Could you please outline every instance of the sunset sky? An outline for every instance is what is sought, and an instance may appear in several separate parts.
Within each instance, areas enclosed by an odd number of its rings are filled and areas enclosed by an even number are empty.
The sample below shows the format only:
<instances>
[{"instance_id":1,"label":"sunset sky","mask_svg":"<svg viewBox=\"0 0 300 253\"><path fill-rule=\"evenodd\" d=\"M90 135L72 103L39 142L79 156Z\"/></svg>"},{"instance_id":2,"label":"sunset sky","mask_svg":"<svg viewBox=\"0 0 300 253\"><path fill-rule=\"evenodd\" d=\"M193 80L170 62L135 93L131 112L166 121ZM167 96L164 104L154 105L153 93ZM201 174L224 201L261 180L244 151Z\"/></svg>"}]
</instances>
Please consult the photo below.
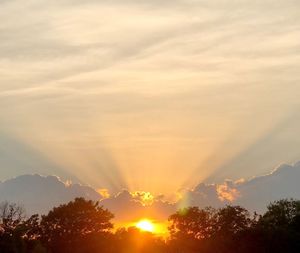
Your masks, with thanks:
<instances>
[{"instance_id":1,"label":"sunset sky","mask_svg":"<svg viewBox=\"0 0 300 253\"><path fill-rule=\"evenodd\" d=\"M0 0L0 181L24 174L56 175L62 179L88 185L102 192L117 193L124 189L134 192L143 191L170 196L179 189L195 187L198 183L219 183L228 178L234 180L267 174L281 163L294 163L300 160L300 105L299 101L300 87L300 0L242 0L238 1L216 0L110 0L105 1L85 0L27 0Z\"/></svg>"}]
</instances>

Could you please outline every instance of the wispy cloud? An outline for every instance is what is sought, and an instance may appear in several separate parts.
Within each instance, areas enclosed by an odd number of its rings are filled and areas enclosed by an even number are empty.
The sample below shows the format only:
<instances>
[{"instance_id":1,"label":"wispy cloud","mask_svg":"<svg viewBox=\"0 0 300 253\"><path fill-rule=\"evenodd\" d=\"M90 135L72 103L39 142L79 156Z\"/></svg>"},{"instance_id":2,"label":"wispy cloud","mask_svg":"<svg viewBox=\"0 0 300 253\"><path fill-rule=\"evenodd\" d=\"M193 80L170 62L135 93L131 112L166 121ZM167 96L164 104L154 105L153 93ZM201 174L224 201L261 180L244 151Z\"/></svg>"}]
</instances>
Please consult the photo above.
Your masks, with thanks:
<instances>
[{"instance_id":1,"label":"wispy cloud","mask_svg":"<svg viewBox=\"0 0 300 253\"><path fill-rule=\"evenodd\" d=\"M246 149L256 142L253 147L261 150L266 129L272 129L282 116L298 109L300 53L299 47L300 33L299 1L294 0L242 1L227 1L223 0L203 1L182 0L170 1L139 1L135 0L89 1L67 0L57 1L31 0L24 3L19 0L1 1L0 48L0 113L2 128L21 138L55 162L97 188L103 177L116 189L126 186L135 190L169 191L184 181L196 169L200 178L193 178L193 182L209 178L221 180L235 172L237 176L248 176L247 172L232 171L237 168L241 160L236 157L251 153L252 160L259 160L259 155ZM298 148L298 138L294 131L287 130L287 134L280 135L280 141L272 143L274 150L282 150L284 146L287 153ZM270 151L266 156L270 166L274 166L280 160L295 160L297 155L274 157ZM164 181L171 176L176 177L166 185ZM219 157L219 152L224 146L227 150ZM223 168L219 175L213 175L219 168ZM7 175L0 171L0 177Z\"/></svg>"}]
</instances>

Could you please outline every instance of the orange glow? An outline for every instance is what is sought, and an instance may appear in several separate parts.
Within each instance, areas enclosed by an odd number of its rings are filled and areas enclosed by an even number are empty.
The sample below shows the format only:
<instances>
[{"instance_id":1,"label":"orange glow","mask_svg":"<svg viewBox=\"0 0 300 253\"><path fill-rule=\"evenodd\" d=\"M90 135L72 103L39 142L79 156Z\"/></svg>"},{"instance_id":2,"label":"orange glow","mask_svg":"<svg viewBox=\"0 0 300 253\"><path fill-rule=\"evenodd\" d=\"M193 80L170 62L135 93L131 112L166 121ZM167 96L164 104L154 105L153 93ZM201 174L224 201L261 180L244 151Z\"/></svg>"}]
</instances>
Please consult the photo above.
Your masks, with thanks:
<instances>
[{"instance_id":1,"label":"orange glow","mask_svg":"<svg viewBox=\"0 0 300 253\"><path fill-rule=\"evenodd\" d=\"M155 231L155 225L149 220L145 219L140 221L136 224L136 227L142 231L154 233Z\"/></svg>"}]
</instances>

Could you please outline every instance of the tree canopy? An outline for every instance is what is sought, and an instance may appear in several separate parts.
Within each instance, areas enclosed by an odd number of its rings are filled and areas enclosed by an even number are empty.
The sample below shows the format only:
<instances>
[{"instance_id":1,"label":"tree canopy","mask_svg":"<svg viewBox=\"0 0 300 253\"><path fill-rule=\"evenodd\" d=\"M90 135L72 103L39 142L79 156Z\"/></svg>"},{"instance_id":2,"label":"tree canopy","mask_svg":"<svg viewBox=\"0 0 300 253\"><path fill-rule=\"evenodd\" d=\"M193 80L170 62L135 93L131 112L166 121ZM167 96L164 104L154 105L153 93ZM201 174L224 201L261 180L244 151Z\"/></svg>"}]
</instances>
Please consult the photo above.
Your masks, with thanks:
<instances>
[{"instance_id":1,"label":"tree canopy","mask_svg":"<svg viewBox=\"0 0 300 253\"><path fill-rule=\"evenodd\" d=\"M83 243L89 243L96 237L102 237L108 233L113 227L111 220L114 217L112 213L100 206L98 202L89 201L82 198L77 198L73 201L59 206L50 211L48 215L42 216L40 224L40 232L41 240L51 252L63 252L74 251L74 248L80 248Z\"/></svg>"},{"instance_id":2,"label":"tree canopy","mask_svg":"<svg viewBox=\"0 0 300 253\"><path fill-rule=\"evenodd\" d=\"M233 253L264 253L268 252L277 253L287 252L292 253L300 252L300 201L284 199L271 203L264 214L259 216L255 213L251 213L241 206L226 206L217 209L209 207L202 209L198 207L190 207L179 210L169 217L169 238L162 238L148 232L143 232L134 227L113 230L113 214L95 202L79 198L54 208L46 216L33 215L27 219L24 209L16 204L5 202L0 205L0 253L109 253Z\"/></svg>"}]
</instances>

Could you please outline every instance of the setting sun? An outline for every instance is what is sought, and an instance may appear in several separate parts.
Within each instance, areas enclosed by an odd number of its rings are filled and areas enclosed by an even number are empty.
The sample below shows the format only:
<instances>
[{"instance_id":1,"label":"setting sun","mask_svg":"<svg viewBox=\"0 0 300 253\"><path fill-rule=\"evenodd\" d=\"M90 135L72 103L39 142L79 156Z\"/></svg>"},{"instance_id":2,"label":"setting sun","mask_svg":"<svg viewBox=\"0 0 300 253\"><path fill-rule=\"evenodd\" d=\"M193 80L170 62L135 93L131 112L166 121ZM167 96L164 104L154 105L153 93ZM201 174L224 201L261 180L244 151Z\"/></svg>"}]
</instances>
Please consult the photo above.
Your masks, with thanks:
<instances>
[{"instance_id":1,"label":"setting sun","mask_svg":"<svg viewBox=\"0 0 300 253\"><path fill-rule=\"evenodd\" d=\"M155 227L153 223L151 221L147 220L143 220L139 221L136 225L136 227L142 231L149 232L153 233L155 231Z\"/></svg>"}]
</instances>

